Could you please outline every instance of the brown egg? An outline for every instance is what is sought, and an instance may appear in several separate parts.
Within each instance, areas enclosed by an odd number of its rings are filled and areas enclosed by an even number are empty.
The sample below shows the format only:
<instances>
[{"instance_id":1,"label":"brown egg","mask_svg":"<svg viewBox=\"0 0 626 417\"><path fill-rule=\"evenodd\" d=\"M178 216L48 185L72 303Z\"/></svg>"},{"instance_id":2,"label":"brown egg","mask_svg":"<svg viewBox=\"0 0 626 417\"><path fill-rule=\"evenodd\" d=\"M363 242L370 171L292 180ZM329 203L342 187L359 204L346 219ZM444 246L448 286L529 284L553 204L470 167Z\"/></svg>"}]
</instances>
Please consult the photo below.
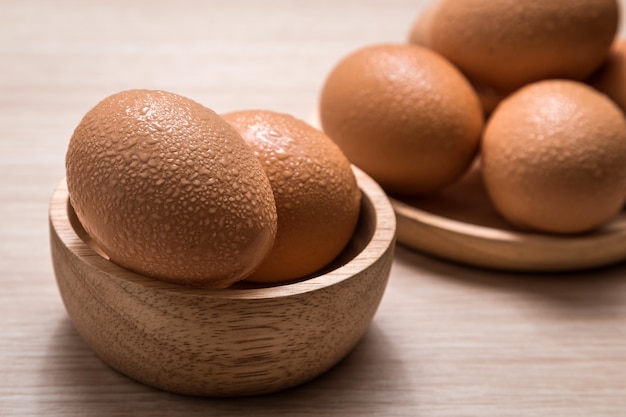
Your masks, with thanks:
<instances>
[{"instance_id":1,"label":"brown egg","mask_svg":"<svg viewBox=\"0 0 626 417\"><path fill-rule=\"evenodd\" d=\"M278 216L278 229L274 245L269 255L261 265L247 280L268 283L284 282L304 277L317 271L332 261L344 248L352 236L359 216L361 194L349 161L333 141L322 132L302 121L286 114L260 110L233 112L222 116L235 127L253 150L261 162L269 178L275 197Z\"/></svg>"},{"instance_id":2,"label":"brown egg","mask_svg":"<svg viewBox=\"0 0 626 417\"><path fill-rule=\"evenodd\" d=\"M435 1L427 6L418 16L411 28L408 39L409 43L429 48L431 47L431 30L432 22L439 6L439 2ZM469 80L478 96L486 116L488 116L502 99L507 95L491 87Z\"/></svg>"},{"instance_id":3,"label":"brown egg","mask_svg":"<svg viewBox=\"0 0 626 417\"><path fill-rule=\"evenodd\" d=\"M320 118L324 130L340 147L351 161L370 175L390 193L415 194L433 192L455 181L467 170L476 153L484 121L479 100L466 78L444 58L423 47L405 44L383 44L365 47L345 57L330 73L323 87L320 103Z\"/></svg>"},{"instance_id":4,"label":"brown egg","mask_svg":"<svg viewBox=\"0 0 626 417\"><path fill-rule=\"evenodd\" d=\"M440 2L433 2L426 7L419 15L411 27L409 34L409 43L430 48L431 44L430 37L432 22ZM491 113L507 94L502 93L489 86L483 85L469 80L477 94L486 116L490 115Z\"/></svg>"},{"instance_id":5,"label":"brown egg","mask_svg":"<svg viewBox=\"0 0 626 417\"><path fill-rule=\"evenodd\" d=\"M508 94L498 91L491 87L479 84L480 83L473 82L472 85L478 96L481 103L482 108L486 117L490 116L491 114L498 105Z\"/></svg>"},{"instance_id":6,"label":"brown egg","mask_svg":"<svg viewBox=\"0 0 626 417\"><path fill-rule=\"evenodd\" d=\"M503 101L495 110L486 126L482 147L483 174L487 191L497 210L514 225L539 231L561 233L576 233L594 229L608 221L620 211L624 203L626 188L626 119L618 107L604 95L579 81L549 80L528 85Z\"/></svg>"},{"instance_id":7,"label":"brown egg","mask_svg":"<svg viewBox=\"0 0 626 417\"><path fill-rule=\"evenodd\" d=\"M509 92L531 82L550 78L585 79L605 61L618 28L619 13L617 0L566 0L544 1L476 0L441 0L430 24L430 47L447 58L461 69L470 79L504 92Z\"/></svg>"},{"instance_id":8,"label":"brown egg","mask_svg":"<svg viewBox=\"0 0 626 417\"><path fill-rule=\"evenodd\" d=\"M66 159L67 182L71 203L80 221L90 236L114 262L135 272L171 282L203 287L225 287L248 276L261 262L272 246L277 226L275 202L269 181L260 163L241 137L232 127L211 110L187 98L161 91L129 90L107 97L86 114L77 127L70 141Z\"/></svg>"},{"instance_id":9,"label":"brown egg","mask_svg":"<svg viewBox=\"0 0 626 417\"><path fill-rule=\"evenodd\" d=\"M610 97L623 111L626 111L626 40L622 39L616 41L612 49L609 57L605 63L589 80L589 84Z\"/></svg>"},{"instance_id":10,"label":"brown egg","mask_svg":"<svg viewBox=\"0 0 626 417\"><path fill-rule=\"evenodd\" d=\"M410 43L426 47L430 47L430 41L432 21L439 3L437 2L433 2L425 7L414 22L409 33L409 41Z\"/></svg>"}]
</instances>

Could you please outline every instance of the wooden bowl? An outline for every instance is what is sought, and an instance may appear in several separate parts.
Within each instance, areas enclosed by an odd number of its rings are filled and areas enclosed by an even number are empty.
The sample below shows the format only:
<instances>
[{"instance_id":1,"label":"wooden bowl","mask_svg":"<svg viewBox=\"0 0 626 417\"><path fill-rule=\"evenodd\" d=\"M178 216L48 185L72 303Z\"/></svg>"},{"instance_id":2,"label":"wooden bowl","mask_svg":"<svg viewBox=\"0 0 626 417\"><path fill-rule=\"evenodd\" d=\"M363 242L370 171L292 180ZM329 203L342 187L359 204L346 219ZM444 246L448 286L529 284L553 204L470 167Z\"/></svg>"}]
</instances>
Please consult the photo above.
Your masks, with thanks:
<instances>
[{"instance_id":1,"label":"wooden bowl","mask_svg":"<svg viewBox=\"0 0 626 417\"><path fill-rule=\"evenodd\" d=\"M52 260L59 290L69 316L82 338L105 363L122 373L149 386L176 393L206 396L238 396L274 392L303 383L326 371L347 355L364 334L377 309L387 283L393 256L395 237L395 215L386 195L372 179L355 169L363 198L357 230L345 251L322 272L297 282L261 288L242 285L220 290L194 289L162 282L123 269L100 255L78 221L69 202L65 180L60 183L52 196L49 215Z\"/></svg>"},{"instance_id":2,"label":"wooden bowl","mask_svg":"<svg viewBox=\"0 0 626 417\"><path fill-rule=\"evenodd\" d=\"M441 258L474 266L505 270L530 272L579 270L603 266L626 260L626 212L622 212L614 219L599 229L592 232L573 235L559 235L526 231L514 228L498 215L490 202L483 184L479 166L475 165L460 181L439 193L422 197L390 197L391 202L397 215L397 237L398 243Z\"/></svg>"}]
</instances>

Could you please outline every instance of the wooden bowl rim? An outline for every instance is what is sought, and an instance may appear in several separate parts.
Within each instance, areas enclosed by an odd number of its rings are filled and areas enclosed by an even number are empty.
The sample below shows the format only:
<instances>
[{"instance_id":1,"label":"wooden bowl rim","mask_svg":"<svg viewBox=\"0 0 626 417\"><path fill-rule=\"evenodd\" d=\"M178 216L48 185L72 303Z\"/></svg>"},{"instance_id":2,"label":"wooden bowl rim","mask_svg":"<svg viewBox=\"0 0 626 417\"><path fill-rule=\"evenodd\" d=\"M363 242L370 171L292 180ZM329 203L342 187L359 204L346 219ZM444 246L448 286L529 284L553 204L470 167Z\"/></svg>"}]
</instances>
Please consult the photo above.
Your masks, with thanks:
<instances>
[{"instance_id":1,"label":"wooden bowl rim","mask_svg":"<svg viewBox=\"0 0 626 417\"><path fill-rule=\"evenodd\" d=\"M396 233L396 220L394 210L386 194L376 182L361 170L354 166L352 168L357 180L365 204L369 204L374 214L374 232L363 249L346 263L321 275L286 284L256 288L199 289L157 280L131 271L115 264L98 253L83 240L71 224L68 211L69 203L69 195L65 178L62 179L55 189L50 200L49 215L50 224L67 250L74 256L109 275L152 290L228 299L266 299L292 296L319 290L344 282L368 269L383 256L393 256L393 252L388 252L389 247L395 245Z\"/></svg>"}]
</instances>

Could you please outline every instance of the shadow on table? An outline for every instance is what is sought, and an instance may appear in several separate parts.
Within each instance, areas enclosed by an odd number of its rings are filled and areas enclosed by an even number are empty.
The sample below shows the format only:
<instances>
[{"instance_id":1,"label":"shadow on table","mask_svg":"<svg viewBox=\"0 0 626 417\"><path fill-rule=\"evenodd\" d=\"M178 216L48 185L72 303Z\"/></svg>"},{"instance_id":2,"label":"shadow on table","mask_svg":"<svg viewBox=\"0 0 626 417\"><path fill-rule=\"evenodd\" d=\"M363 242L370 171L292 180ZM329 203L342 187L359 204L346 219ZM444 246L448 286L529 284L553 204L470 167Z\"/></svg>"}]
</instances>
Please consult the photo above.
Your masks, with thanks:
<instances>
[{"instance_id":1,"label":"shadow on table","mask_svg":"<svg viewBox=\"0 0 626 417\"><path fill-rule=\"evenodd\" d=\"M58 414L82 416L162 416L171 415L188 416L229 415L246 416L275 415L298 416L323 415L327 416L376 415L385 415L387 411L398 406L397 401L401 398L405 406L410 406L401 391L406 379L406 370L394 351L394 347L381 328L374 322L362 340L348 356L332 369L311 382L279 393L253 397L216 399L208 398L188 397L155 390L138 383L113 370L100 361L84 343L67 318L60 321L48 347L48 359L40 369L41 383L38 388L38 411L43 415L54 415L53 410L63 410Z\"/></svg>"}]
</instances>

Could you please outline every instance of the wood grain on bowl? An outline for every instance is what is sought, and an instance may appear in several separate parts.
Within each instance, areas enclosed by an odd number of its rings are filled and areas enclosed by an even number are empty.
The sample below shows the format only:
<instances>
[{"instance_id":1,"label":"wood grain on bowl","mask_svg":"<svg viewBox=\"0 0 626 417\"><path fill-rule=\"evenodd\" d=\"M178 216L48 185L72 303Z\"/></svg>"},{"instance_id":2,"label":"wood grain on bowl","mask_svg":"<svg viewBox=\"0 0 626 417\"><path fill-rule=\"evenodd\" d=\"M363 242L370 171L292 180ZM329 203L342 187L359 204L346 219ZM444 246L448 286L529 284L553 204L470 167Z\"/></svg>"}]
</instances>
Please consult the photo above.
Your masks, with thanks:
<instances>
[{"instance_id":1,"label":"wood grain on bowl","mask_svg":"<svg viewBox=\"0 0 626 417\"><path fill-rule=\"evenodd\" d=\"M317 274L294 283L263 287L202 290L154 280L121 268L94 250L71 210L65 181L57 187L50 204L51 251L58 287L69 316L80 335L102 360L116 370L147 385L176 393L207 396L232 396L268 393L298 385L326 371L351 351L366 331L384 294L392 262L395 238L395 216L389 201L377 184L363 173L355 169L363 195L360 217L356 232L347 248L332 264Z\"/></svg>"}]
</instances>

